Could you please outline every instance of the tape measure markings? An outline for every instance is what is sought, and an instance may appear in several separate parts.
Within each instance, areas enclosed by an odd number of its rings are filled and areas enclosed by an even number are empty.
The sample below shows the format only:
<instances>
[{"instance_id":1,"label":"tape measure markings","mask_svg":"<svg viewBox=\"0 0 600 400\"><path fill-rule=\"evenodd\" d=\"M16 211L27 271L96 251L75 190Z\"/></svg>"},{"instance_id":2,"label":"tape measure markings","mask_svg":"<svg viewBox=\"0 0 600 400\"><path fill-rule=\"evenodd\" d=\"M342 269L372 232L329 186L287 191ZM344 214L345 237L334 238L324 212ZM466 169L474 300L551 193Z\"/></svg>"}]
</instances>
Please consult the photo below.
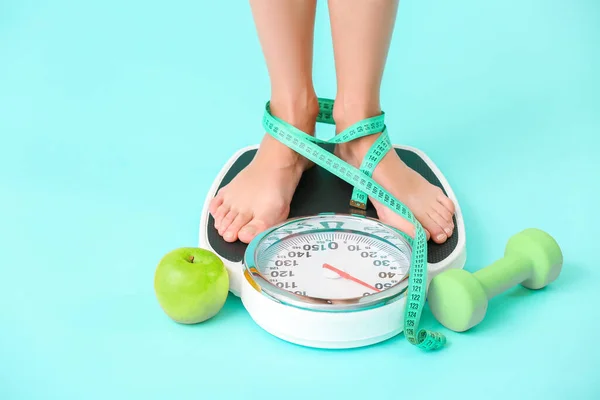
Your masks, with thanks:
<instances>
[{"instance_id":1,"label":"tape measure markings","mask_svg":"<svg viewBox=\"0 0 600 400\"><path fill-rule=\"evenodd\" d=\"M384 188L371 178L372 171L385 154L392 148L384 121L384 113L358 122L339 133L329 140L323 140L304 132L270 113L270 102L267 102L263 118L263 126L270 135L293 150L345 181L354 187L351 204L366 205L369 195L415 225L415 238L405 235L412 248L408 288L404 316L404 332L409 342L424 350L434 350L443 346L447 340L442 334L418 328L426 297L427 267L426 257L427 243L425 231L408 207L403 204ZM335 144L348 142L354 139L380 132L381 135L368 151L359 169L349 164L322 148L318 144ZM335 124L332 114L334 100L319 98L320 112L316 122Z\"/></svg>"}]
</instances>

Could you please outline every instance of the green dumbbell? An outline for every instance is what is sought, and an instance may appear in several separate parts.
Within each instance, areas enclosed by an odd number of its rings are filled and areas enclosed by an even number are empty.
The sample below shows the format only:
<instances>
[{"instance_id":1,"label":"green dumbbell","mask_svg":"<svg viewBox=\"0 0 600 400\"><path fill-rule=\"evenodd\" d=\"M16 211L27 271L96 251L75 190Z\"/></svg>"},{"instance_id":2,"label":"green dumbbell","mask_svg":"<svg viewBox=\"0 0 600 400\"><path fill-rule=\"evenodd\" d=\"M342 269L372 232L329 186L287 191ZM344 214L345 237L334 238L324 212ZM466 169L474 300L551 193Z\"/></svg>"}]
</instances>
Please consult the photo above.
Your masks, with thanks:
<instances>
[{"instance_id":1,"label":"green dumbbell","mask_svg":"<svg viewBox=\"0 0 600 400\"><path fill-rule=\"evenodd\" d=\"M557 278L561 270L563 262L563 256L560 248L557 243L550 235L543 231L531 228L523 231L511 237L506 245L504 257L490 265L472 274L462 269L450 269L439 274L432 279L428 289L428 301L430 309L437 320L447 328L457 332L463 332L480 323L483 319L487 310L488 300L497 295L518 284L530 289L540 289L552 282Z\"/></svg>"}]
</instances>

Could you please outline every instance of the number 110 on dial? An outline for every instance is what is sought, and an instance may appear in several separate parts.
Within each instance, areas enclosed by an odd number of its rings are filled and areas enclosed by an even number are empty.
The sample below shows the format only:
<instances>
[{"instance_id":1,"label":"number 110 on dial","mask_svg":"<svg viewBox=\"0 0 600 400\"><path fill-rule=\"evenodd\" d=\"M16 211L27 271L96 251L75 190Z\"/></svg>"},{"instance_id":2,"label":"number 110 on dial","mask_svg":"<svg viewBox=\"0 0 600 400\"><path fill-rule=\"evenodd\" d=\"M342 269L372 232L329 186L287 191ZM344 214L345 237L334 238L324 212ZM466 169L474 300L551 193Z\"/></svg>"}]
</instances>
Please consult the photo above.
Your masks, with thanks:
<instances>
[{"instance_id":1,"label":"number 110 on dial","mask_svg":"<svg viewBox=\"0 0 600 400\"><path fill-rule=\"evenodd\" d=\"M257 267L263 277L281 289L305 296L322 299L341 300L368 296L390 288L404 280L409 269L410 257L410 249L405 239L396 232L383 228L380 224L370 225L371 220L354 217L342 228L342 223L337 219L333 228L324 221L320 221L318 226L304 222L297 223L297 229L291 224L280 230L275 230L265 236L257 250Z\"/></svg>"}]
</instances>

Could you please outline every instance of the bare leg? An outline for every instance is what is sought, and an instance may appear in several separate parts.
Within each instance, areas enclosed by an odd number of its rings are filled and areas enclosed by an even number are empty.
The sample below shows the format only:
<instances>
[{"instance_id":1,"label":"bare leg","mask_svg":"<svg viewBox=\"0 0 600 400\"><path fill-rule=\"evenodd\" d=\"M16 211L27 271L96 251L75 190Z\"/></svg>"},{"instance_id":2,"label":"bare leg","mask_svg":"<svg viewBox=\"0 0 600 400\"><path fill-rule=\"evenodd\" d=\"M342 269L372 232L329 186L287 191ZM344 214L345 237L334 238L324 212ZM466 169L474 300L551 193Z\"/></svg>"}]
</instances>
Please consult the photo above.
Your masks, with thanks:
<instances>
[{"instance_id":1,"label":"bare leg","mask_svg":"<svg viewBox=\"0 0 600 400\"><path fill-rule=\"evenodd\" d=\"M377 115L381 112L380 103L380 86L396 17L398 0L329 0L329 6L335 58L338 90L334 107L334 117L339 132L362 119ZM430 184L417 173L405 165L394 151L390 151L381 161L373 173L373 178L411 209L417 218L435 242L442 243L452 234L454 228L452 220L454 205L439 188ZM354 166L358 167L372 144L379 134L358 139L350 143L341 145L336 148L336 154ZM399 216L385 206L371 199L381 220L406 232L414 232L414 227L403 218Z\"/></svg>"},{"instance_id":2,"label":"bare leg","mask_svg":"<svg viewBox=\"0 0 600 400\"><path fill-rule=\"evenodd\" d=\"M316 0L250 0L259 38L271 80L271 105L273 114L307 133L314 133L315 123L319 108L312 82L313 33L316 8ZM260 232L288 218L290 203L303 171L310 166L309 161L270 136L265 134L255 158L231 183L220 190L210 206L210 211L215 219L215 226L226 241L232 242L238 240L248 243Z\"/></svg>"}]
</instances>

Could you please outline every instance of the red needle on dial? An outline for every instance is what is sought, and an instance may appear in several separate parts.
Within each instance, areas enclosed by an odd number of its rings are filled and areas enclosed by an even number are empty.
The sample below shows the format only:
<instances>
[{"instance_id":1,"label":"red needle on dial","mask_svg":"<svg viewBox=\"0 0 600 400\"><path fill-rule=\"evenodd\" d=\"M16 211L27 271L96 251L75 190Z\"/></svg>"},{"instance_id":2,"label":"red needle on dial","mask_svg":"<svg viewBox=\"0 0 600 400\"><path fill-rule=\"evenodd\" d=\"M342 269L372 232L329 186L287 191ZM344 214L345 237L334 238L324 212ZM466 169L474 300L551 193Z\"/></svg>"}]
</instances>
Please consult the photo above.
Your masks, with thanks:
<instances>
[{"instance_id":1,"label":"red needle on dial","mask_svg":"<svg viewBox=\"0 0 600 400\"><path fill-rule=\"evenodd\" d=\"M329 269L330 270L334 272L343 278L350 280L351 280L379 293L381 291L367 283L352 276L347 273L332 266L326 263L324 265L323 263L323 268Z\"/></svg>"}]
</instances>

